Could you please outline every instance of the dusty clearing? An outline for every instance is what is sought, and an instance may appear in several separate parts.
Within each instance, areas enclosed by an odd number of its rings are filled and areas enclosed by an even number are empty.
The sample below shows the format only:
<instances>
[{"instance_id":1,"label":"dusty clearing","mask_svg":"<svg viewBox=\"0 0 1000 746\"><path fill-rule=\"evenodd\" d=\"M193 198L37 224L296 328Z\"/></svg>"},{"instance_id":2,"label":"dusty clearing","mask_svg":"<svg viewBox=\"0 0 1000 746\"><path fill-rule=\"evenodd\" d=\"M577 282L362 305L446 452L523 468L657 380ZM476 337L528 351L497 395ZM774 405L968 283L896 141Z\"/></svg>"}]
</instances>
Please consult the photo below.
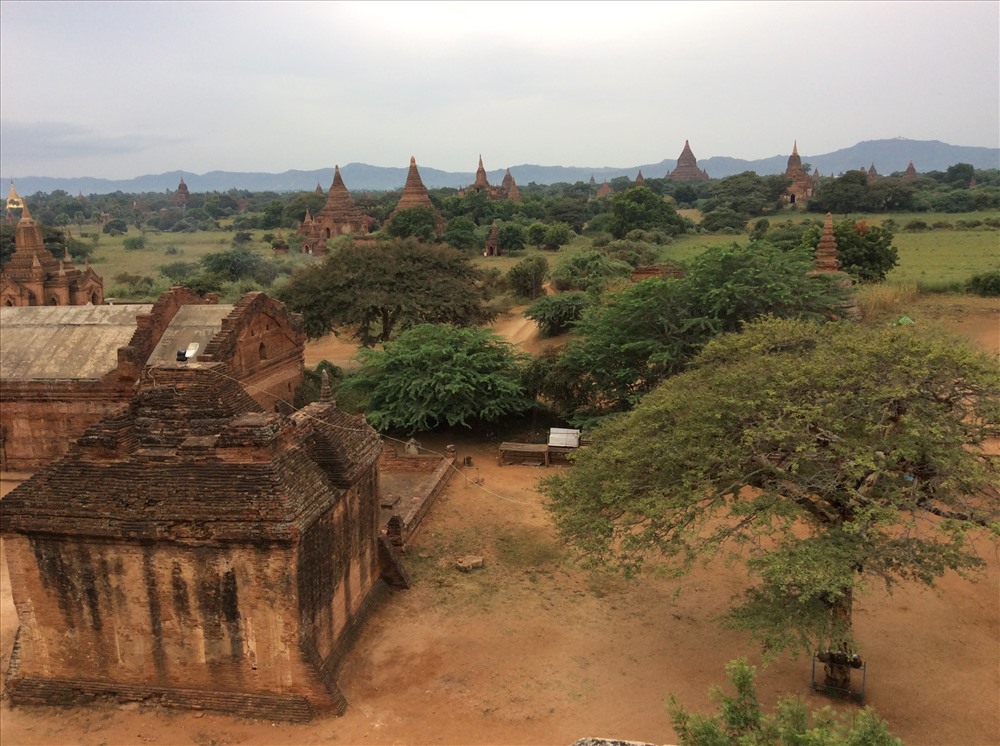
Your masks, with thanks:
<instances>
[{"instance_id":1,"label":"dusty clearing","mask_svg":"<svg viewBox=\"0 0 1000 746\"><path fill-rule=\"evenodd\" d=\"M442 436L422 438L424 445L439 451L450 441L473 466L461 469L430 513L408 556L415 587L393 595L365 630L341 672L340 683L351 705L345 717L295 725L108 703L73 709L1 707L0 740L5 746L69 744L195 744L205 746L296 744L567 744L586 734L669 744L674 737L664 706L665 697L674 692L690 707L709 709L708 686L722 681L725 662L740 655L760 660L743 635L721 630L713 619L742 586L741 574L720 566L707 567L688 579L677 599L671 582L653 577L630 583L614 578L589 576L571 567L556 541L536 488L539 479L561 467L496 466L496 444ZM949 574L934 592L907 585L890 596L877 589L856 603L857 628L868 662L867 700L908 744L974 746L1000 743L1000 547L983 533L976 544L988 567L975 585ZM943 299L910 316L952 328L1000 355L1000 303ZM759 669L760 698L768 706L781 694L799 693L815 708L829 701L810 692L810 662L800 657ZM6 669L16 624L5 563L0 591L0 664ZM535 351L541 345L531 330L512 318L497 323L502 334ZM346 354L350 345L310 345L308 364ZM468 574L452 569L454 558L471 553L485 555L485 568ZM13 486L18 475L5 475L4 493Z\"/></svg>"}]
</instances>

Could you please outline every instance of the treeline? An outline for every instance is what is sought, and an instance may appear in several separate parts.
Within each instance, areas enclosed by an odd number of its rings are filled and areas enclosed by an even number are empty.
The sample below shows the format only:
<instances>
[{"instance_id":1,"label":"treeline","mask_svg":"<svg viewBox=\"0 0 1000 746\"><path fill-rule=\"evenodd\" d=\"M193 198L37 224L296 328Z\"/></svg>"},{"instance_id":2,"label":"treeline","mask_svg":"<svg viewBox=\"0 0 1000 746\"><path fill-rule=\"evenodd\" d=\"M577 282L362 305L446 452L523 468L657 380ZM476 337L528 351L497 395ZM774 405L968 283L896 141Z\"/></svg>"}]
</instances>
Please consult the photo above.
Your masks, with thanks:
<instances>
[{"instance_id":1,"label":"treeline","mask_svg":"<svg viewBox=\"0 0 1000 746\"><path fill-rule=\"evenodd\" d=\"M33 215L43 223L55 227L119 221L110 232L133 226L140 229L178 232L216 229L249 230L295 229L308 210L317 213L327 197L314 191L293 193L235 191L191 193L184 205L178 204L173 192L130 194L119 192L103 195L73 196L62 190L30 195L27 200ZM960 162L943 171L928 172L909 182L899 172L870 182L862 169L819 179L813 196L804 209L821 213L966 212L1000 209L1000 169L978 169ZM610 210L610 198L595 199L598 185L581 182L546 185L528 184L521 187L522 203L490 199L479 191L461 195L453 188L429 190L431 201L446 219L464 218L476 228L509 221L526 227L534 222L563 223L579 234L585 227L598 232L607 226L596 218ZM678 208L700 208L708 221L704 229L742 228L747 220L781 210L788 179L782 175L761 176L752 171L706 182L677 182L662 178L646 178L644 184L655 196L670 197ZM351 193L359 210L373 219L375 230L383 228L402 191ZM608 182L616 194L635 184L626 176ZM484 242L486 232L476 238Z\"/></svg>"}]
</instances>

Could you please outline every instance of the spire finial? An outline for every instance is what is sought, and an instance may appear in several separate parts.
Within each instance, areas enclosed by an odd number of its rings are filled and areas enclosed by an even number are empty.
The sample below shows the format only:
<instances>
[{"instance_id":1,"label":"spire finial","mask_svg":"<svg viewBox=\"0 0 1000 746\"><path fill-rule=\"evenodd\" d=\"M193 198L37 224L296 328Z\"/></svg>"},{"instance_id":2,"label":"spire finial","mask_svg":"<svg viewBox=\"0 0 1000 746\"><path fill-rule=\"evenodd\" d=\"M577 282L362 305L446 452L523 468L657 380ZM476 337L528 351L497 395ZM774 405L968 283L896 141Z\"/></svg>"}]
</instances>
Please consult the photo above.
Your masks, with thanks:
<instances>
[{"instance_id":1,"label":"spire finial","mask_svg":"<svg viewBox=\"0 0 1000 746\"><path fill-rule=\"evenodd\" d=\"M319 401L326 403L333 403L334 400L330 384L329 375L327 369L321 369L321 381L319 397Z\"/></svg>"}]
</instances>

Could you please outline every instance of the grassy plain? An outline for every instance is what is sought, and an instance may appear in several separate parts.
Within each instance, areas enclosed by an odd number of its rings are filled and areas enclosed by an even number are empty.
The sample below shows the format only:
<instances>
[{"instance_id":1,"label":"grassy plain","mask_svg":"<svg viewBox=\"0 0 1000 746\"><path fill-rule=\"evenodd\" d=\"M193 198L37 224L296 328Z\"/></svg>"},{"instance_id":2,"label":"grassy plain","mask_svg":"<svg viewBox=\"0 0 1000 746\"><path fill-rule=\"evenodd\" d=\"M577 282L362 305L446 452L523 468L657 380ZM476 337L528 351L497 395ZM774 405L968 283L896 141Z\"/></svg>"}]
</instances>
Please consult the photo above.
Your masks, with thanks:
<instances>
[{"instance_id":1,"label":"grassy plain","mask_svg":"<svg viewBox=\"0 0 1000 746\"><path fill-rule=\"evenodd\" d=\"M923 291L959 291L970 276L1000 267L1000 231L981 227L973 230L936 229L922 232L896 231L894 243L899 252L899 265L889 274L888 282L895 284L915 284ZM159 278L159 267L175 262L197 263L205 254L227 250L230 246L233 234L226 231L179 233L140 232L132 228L126 236L100 235L91 260L110 288L115 282L114 277L122 273ZM746 235L708 234L681 235L660 250L660 261L681 262L698 255L713 246L746 241ZM552 268L576 254L592 247L590 238L579 236L555 253L529 247L514 256L488 257L477 256L475 262L483 268L495 268L504 274L521 259L536 254L544 255ZM1000 214L985 213L933 214L907 214L846 216L878 224L891 217L899 227L917 218L928 223L967 221L1000 218ZM253 239L248 248L270 259L278 259L262 239L265 231L252 231ZM820 216L810 213L789 211L770 218L771 222L817 220ZM282 263L294 267L310 265L318 260L293 252L279 258ZM145 236L146 249L127 251L122 243L127 236ZM92 235L100 233L96 226L85 226L83 232Z\"/></svg>"}]
</instances>

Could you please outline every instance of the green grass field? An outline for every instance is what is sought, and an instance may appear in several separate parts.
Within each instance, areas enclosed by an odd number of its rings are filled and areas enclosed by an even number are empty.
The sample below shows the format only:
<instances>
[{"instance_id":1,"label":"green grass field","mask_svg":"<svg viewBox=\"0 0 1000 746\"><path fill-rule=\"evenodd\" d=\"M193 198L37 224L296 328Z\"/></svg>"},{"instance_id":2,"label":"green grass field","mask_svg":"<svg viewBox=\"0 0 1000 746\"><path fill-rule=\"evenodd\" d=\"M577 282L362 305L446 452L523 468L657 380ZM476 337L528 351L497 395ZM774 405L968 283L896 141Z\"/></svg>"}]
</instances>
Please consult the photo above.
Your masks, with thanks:
<instances>
[{"instance_id":1,"label":"green grass field","mask_svg":"<svg viewBox=\"0 0 1000 746\"><path fill-rule=\"evenodd\" d=\"M939 229L922 232L910 232L897 229L894 242L899 252L899 264L889 275L888 282L896 284L914 284L923 290L960 291L964 282L973 275L1000 268L1000 231L984 228L972 230ZM139 232L133 227L126 236L100 235L92 259L96 271L104 277L108 288L115 284L115 276L123 273L151 277L163 284L158 267L175 262L197 263L204 255L230 249L233 233L225 231L178 233ZM746 241L746 235L698 234L678 236L660 251L660 261L682 262L698 255L713 246ZM555 253L529 247L513 256L485 257L477 255L474 263L483 268L496 268L503 274L523 258L536 254L544 255L552 268L578 253L592 248L590 238L579 236ZM900 226L917 219L930 223L941 221L953 224L960 220L980 220L1000 217L994 213L927 214L909 214L848 216L877 225L890 216ZM262 239L265 231L252 231L254 240L248 247L262 256L295 267L316 263L318 259L293 252L278 258ZM813 220L820 218L817 214L789 211L770 218L771 222ZM145 235L146 249L126 251L123 245L125 237ZM83 232L93 235L100 231L96 226L85 226Z\"/></svg>"}]
</instances>

